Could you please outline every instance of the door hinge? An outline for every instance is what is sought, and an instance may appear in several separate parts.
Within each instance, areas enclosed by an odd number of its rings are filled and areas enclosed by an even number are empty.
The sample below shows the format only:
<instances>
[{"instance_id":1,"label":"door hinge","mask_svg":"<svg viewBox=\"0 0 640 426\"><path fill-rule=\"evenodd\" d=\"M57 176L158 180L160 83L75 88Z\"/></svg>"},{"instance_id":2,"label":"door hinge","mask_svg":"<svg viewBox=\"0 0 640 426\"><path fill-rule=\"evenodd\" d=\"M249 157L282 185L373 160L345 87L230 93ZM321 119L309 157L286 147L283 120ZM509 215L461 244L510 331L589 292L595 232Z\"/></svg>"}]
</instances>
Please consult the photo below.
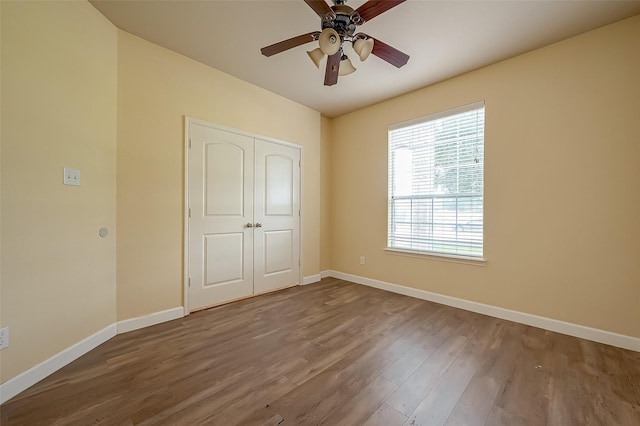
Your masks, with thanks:
<instances>
[{"instance_id":1,"label":"door hinge","mask_svg":"<svg viewBox=\"0 0 640 426\"><path fill-rule=\"evenodd\" d=\"M188 281L188 287L191 287L191 281L189 276Z\"/></svg>"},{"instance_id":2,"label":"door hinge","mask_svg":"<svg viewBox=\"0 0 640 426\"><path fill-rule=\"evenodd\" d=\"M192 209L188 208L188 217L191 218L191 210Z\"/></svg>"},{"instance_id":3,"label":"door hinge","mask_svg":"<svg viewBox=\"0 0 640 426\"><path fill-rule=\"evenodd\" d=\"M299 168L301 168L301 160L299 160L298 164L299 162Z\"/></svg>"},{"instance_id":4,"label":"door hinge","mask_svg":"<svg viewBox=\"0 0 640 426\"><path fill-rule=\"evenodd\" d=\"M300 258L298 262L299 266L301 266L301 262Z\"/></svg>"},{"instance_id":5,"label":"door hinge","mask_svg":"<svg viewBox=\"0 0 640 426\"><path fill-rule=\"evenodd\" d=\"M299 208L299 212L297 213L299 213L299 217L301 217L301 211Z\"/></svg>"},{"instance_id":6,"label":"door hinge","mask_svg":"<svg viewBox=\"0 0 640 426\"><path fill-rule=\"evenodd\" d=\"M189 138L188 143L188 147L191 148L191 138Z\"/></svg>"}]
</instances>

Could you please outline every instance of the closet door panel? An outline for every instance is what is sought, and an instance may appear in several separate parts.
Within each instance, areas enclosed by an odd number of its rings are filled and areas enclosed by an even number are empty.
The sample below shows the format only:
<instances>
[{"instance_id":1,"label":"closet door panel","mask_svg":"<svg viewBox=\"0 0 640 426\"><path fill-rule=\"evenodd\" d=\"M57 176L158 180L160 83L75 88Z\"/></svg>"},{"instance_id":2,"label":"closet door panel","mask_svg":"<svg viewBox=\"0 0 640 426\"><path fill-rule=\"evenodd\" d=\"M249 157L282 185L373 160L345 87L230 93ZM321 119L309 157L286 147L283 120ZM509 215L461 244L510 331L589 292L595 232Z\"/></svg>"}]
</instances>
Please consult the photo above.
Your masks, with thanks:
<instances>
[{"instance_id":1,"label":"closet door panel","mask_svg":"<svg viewBox=\"0 0 640 426\"><path fill-rule=\"evenodd\" d=\"M203 125L192 123L190 129L191 146L189 154L189 201L191 212L189 220L189 309L195 310L219 304L253 294L253 228L247 225L253 223L254 139L249 137L219 130Z\"/></svg>"},{"instance_id":2,"label":"closet door panel","mask_svg":"<svg viewBox=\"0 0 640 426\"><path fill-rule=\"evenodd\" d=\"M255 151L255 191L254 214L256 225L254 233L254 286L256 294L294 285L299 283L299 267L300 179L300 150L296 148L261 140L256 140Z\"/></svg>"}]
</instances>

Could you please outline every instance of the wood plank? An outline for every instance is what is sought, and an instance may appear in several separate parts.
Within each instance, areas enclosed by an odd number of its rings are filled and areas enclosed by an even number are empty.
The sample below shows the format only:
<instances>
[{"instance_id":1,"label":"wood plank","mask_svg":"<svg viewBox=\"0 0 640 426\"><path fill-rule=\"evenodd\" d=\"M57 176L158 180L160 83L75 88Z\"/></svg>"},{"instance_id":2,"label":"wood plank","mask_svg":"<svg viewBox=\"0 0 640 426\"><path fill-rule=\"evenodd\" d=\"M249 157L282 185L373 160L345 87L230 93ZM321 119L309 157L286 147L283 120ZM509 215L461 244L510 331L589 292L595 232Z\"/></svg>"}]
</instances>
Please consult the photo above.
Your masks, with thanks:
<instances>
[{"instance_id":1,"label":"wood plank","mask_svg":"<svg viewBox=\"0 0 640 426\"><path fill-rule=\"evenodd\" d=\"M376 410L362 426L399 426L404 424L407 418L407 417L388 405L384 404Z\"/></svg>"},{"instance_id":2,"label":"wood plank","mask_svg":"<svg viewBox=\"0 0 640 426\"><path fill-rule=\"evenodd\" d=\"M509 412L497 406L494 406L489 415L486 424L493 426L525 426L530 425L526 419ZM533 424L538 424L536 423L530 423Z\"/></svg>"},{"instance_id":3,"label":"wood plank","mask_svg":"<svg viewBox=\"0 0 640 426\"><path fill-rule=\"evenodd\" d=\"M464 345L467 341L467 338L462 336L452 336L452 338L445 341L399 389L387 400L387 404L403 414L410 416L435 385L446 370L453 362Z\"/></svg>"},{"instance_id":4,"label":"wood plank","mask_svg":"<svg viewBox=\"0 0 640 426\"><path fill-rule=\"evenodd\" d=\"M528 418L528 423L539 424L546 424L551 400L551 376L548 371L540 361L534 350L521 352L515 363L513 373L506 382L504 392L496 402L499 407L503 408L508 412L523 418Z\"/></svg>"},{"instance_id":5,"label":"wood plank","mask_svg":"<svg viewBox=\"0 0 640 426\"><path fill-rule=\"evenodd\" d=\"M464 392L476 372L475 368L471 362L463 357L460 357L452 364L411 415L405 424L416 425L439 425L444 424L449 417L460 397Z\"/></svg>"},{"instance_id":6,"label":"wood plank","mask_svg":"<svg viewBox=\"0 0 640 426\"><path fill-rule=\"evenodd\" d=\"M173 321L119 335L55 373L0 407L0 422L3 426L91 424L146 425L220 424L229 425L361 425L444 424L471 425L599 424L640 425L640 354L331 278L312 285L292 288L206 310Z\"/></svg>"},{"instance_id":7,"label":"wood plank","mask_svg":"<svg viewBox=\"0 0 640 426\"><path fill-rule=\"evenodd\" d=\"M333 426L338 424L355 425L361 424L368 419L397 388L395 384L379 376L372 382L363 388L352 398L345 400L343 404L320 424Z\"/></svg>"},{"instance_id":8,"label":"wood plank","mask_svg":"<svg viewBox=\"0 0 640 426\"><path fill-rule=\"evenodd\" d=\"M445 423L448 425L466 425L470 426L477 425L484 425L491 410L498 394L502 389L502 385L493 378L486 376L475 376L470 382Z\"/></svg>"}]
</instances>

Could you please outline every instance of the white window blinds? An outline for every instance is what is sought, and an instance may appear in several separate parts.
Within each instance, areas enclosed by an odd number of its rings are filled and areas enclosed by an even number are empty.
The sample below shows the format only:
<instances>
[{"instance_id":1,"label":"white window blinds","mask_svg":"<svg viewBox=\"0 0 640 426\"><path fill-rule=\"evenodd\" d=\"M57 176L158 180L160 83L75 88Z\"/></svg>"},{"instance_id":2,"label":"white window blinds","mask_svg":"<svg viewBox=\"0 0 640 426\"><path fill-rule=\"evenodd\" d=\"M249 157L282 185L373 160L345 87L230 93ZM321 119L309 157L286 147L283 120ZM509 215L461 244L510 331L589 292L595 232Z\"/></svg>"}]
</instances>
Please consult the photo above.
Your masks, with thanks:
<instances>
[{"instance_id":1,"label":"white window blinds","mask_svg":"<svg viewBox=\"0 0 640 426\"><path fill-rule=\"evenodd\" d=\"M388 247L392 249L467 257L482 258L483 252L484 126L484 101L392 126L389 130L389 163Z\"/></svg>"}]
</instances>

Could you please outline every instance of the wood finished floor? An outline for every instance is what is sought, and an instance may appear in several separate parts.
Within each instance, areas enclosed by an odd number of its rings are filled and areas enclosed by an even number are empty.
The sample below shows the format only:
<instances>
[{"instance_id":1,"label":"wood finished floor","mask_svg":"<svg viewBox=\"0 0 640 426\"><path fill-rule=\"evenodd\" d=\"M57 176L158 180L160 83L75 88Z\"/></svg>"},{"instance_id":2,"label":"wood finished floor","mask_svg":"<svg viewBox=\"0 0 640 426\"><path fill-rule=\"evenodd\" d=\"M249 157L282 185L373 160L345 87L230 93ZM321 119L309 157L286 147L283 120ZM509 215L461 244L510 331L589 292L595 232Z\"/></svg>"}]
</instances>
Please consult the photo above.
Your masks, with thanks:
<instances>
[{"instance_id":1,"label":"wood finished floor","mask_svg":"<svg viewBox=\"0 0 640 426\"><path fill-rule=\"evenodd\" d=\"M321 283L289 289L197 313L185 318L115 337L1 406L1 425L299 425L604 425L640 425L640 354L367 287L335 279L324 279Z\"/></svg>"}]
</instances>

